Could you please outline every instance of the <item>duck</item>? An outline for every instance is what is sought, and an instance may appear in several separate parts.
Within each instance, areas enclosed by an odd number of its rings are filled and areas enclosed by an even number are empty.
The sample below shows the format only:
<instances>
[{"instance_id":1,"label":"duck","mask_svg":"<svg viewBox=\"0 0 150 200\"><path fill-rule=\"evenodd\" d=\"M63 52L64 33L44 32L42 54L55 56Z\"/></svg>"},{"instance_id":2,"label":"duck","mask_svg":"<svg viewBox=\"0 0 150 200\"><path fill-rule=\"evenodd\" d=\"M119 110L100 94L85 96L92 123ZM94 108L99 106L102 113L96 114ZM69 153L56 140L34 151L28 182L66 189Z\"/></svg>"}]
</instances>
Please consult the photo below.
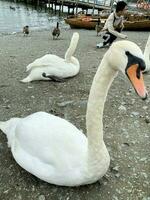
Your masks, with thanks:
<instances>
[{"instance_id":1,"label":"duck","mask_svg":"<svg viewBox=\"0 0 150 200\"><path fill-rule=\"evenodd\" d=\"M29 26L27 25L23 27L23 32L24 36L27 36L29 33Z\"/></svg>"},{"instance_id":2,"label":"duck","mask_svg":"<svg viewBox=\"0 0 150 200\"><path fill-rule=\"evenodd\" d=\"M76 49L78 43L79 37L79 33L75 32L74 32L71 40L70 45L65 54L65 58L62 58L56 55L51 54L47 54L42 57L37 59L26 67L26 71L30 71L30 73L27 77L20 81L24 83L33 81L38 80L46 80L57 81L59 82L64 81L65 78L73 77L77 75L79 72L80 68L80 64L77 58L76 59L73 55Z\"/></svg>"},{"instance_id":3,"label":"duck","mask_svg":"<svg viewBox=\"0 0 150 200\"><path fill-rule=\"evenodd\" d=\"M98 21L96 26L95 27L96 33L97 31L97 36L98 36L100 31L102 30L103 26L101 24L100 18L98 18Z\"/></svg>"},{"instance_id":4,"label":"duck","mask_svg":"<svg viewBox=\"0 0 150 200\"><path fill-rule=\"evenodd\" d=\"M105 175L110 165L110 157L103 138L103 111L108 91L119 70L128 78L136 92L144 101L147 97L147 92L144 83L142 70L145 70L144 56L139 46L132 42L124 40L125 41L115 41L105 54L98 68L93 80L87 104L86 119L86 124L87 134L85 134L70 122L64 119L46 112L40 111L23 118L12 118L7 121L0 121L0 129L6 134L8 141L8 145L11 149L12 154L16 162L27 171L40 179L49 183L61 186L77 186L91 184L95 182Z\"/></svg>"},{"instance_id":5,"label":"duck","mask_svg":"<svg viewBox=\"0 0 150 200\"><path fill-rule=\"evenodd\" d=\"M55 28L53 29L52 33L53 39L57 38L56 39L58 38L60 34L59 23L57 21L57 24Z\"/></svg>"},{"instance_id":6,"label":"duck","mask_svg":"<svg viewBox=\"0 0 150 200\"><path fill-rule=\"evenodd\" d=\"M10 5L10 9L15 11L15 7L11 6Z\"/></svg>"},{"instance_id":7,"label":"duck","mask_svg":"<svg viewBox=\"0 0 150 200\"><path fill-rule=\"evenodd\" d=\"M150 71L150 35L149 35L146 45L145 44L144 57L146 65L146 69L143 71L146 72Z\"/></svg>"}]
</instances>

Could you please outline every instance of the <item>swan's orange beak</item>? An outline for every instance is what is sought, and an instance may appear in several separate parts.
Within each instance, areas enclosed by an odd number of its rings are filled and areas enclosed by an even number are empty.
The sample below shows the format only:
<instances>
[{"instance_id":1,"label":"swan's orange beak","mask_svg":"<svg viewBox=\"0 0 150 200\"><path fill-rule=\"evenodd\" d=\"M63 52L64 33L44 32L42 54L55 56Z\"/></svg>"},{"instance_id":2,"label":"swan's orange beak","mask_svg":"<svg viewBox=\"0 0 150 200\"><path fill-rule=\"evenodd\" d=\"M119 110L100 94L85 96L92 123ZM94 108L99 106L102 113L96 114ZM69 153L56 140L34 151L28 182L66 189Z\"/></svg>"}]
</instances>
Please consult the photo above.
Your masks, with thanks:
<instances>
[{"instance_id":1,"label":"swan's orange beak","mask_svg":"<svg viewBox=\"0 0 150 200\"><path fill-rule=\"evenodd\" d=\"M143 77L142 71L138 69L138 64L133 64L135 65L132 65L128 68L126 72L128 77L132 84L135 90L140 97L144 100L147 98L147 92L145 88Z\"/></svg>"}]
</instances>

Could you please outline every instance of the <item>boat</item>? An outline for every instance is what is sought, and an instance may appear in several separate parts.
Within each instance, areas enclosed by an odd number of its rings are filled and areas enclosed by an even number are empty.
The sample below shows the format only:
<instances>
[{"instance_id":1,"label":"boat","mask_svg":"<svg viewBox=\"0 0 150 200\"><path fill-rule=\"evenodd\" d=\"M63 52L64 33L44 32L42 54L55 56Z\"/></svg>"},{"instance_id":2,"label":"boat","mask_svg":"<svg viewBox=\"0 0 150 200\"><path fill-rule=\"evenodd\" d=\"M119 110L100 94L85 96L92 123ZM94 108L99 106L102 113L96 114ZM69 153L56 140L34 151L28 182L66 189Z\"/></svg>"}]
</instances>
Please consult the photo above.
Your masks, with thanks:
<instances>
[{"instance_id":1,"label":"boat","mask_svg":"<svg viewBox=\"0 0 150 200\"><path fill-rule=\"evenodd\" d=\"M103 27L107 18L102 16L89 16L83 15L81 16L72 16L65 19L65 22L70 25L71 28L76 28L91 29L95 29L96 25L98 24L98 20L100 20L100 23L102 26ZM124 26L124 30L135 31L150 31L150 16L146 15L134 14L129 14L125 16Z\"/></svg>"},{"instance_id":2,"label":"boat","mask_svg":"<svg viewBox=\"0 0 150 200\"><path fill-rule=\"evenodd\" d=\"M125 21L124 26L124 30L133 31L150 31L150 20L141 20L139 21Z\"/></svg>"},{"instance_id":3,"label":"boat","mask_svg":"<svg viewBox=\"0 0 150 200\"><path fill-rule=\"evenodd\" d=\"M76 28L87 29L91 30L89 29L95 29L95 27L98 22L98 18L94 18L91 16L84 16L80 17L69 17L64 19L66 23L70 25L71 28ZM104 18L103 23L100 19L101 24L104 25L105 21L105 20Z\"/></svg>"}]
</instances>

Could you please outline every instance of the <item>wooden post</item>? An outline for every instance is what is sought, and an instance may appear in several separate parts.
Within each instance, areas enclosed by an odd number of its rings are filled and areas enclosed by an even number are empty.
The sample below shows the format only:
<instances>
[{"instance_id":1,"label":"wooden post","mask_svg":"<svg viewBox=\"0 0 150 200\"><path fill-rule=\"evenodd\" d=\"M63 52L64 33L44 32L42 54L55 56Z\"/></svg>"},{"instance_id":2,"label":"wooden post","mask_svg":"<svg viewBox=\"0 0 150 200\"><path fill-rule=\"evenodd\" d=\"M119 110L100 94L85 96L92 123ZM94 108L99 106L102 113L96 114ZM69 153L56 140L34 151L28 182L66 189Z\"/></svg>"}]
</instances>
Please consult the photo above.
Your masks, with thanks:
<instances>
[{"instance_id":1,"label":"wooden post","mask_svg":"<svg viewBox=\"0 0 150 200\"><path fill-rule=\"evenodd\" d=\"M50 11L50 0L48 0L48 1L49 13Z\"/></svg>"},{"instance_id":2,"label":"wooden post","mask_svg":"<svg viewBox=\"0 0 150 200\"><path fill-rule=\"evenodd\" d=\"M78 1L80 0L76 0L76 15L78 12Z\"/></svg>"},{"instance_id":3,"label":"wooden post","mask_svg":"<svg viewBox=\"0 0 150 200\"><path fill-rule=\"evenodd\" d=\"M60 17L61 9L61 4L59 4L59 15Z\"/></svg>"},{"instance_id":4,"label":"wooden post","mask_svg":"<svg viewBox=\"0 0 150 200\"><path fill-rule=\"evenodd\" d=\"M62 14L63 12L63 0L62 1Z\"/></svg>"},{"instance_id":5,"label":"wooden post","mask_svg":"<svg viewBox=\"0 0 150 200\"><path fill-rule=\"evenodd\" d=\"M95 5L95 0L94 1L92 13L92 15L94 15Z\"/></svg>"},{"instance_id":6,"label":"wooden post","mask_svg":"<svg viewBox=\"0 0 150 200\"><path fill-rule=\"evenodd\" d=\"M52 3L52 12L53 14L54 6L53 1Z\"/></svg>"},{"instance_id":7,"label":"wooden post","mask_svg":"<svg viewBox=\"0 0 150 200\"><path fill-rule=\"evenodd\" d=\"M55 13L56 15L56 11L57 5L56 7L57 1L58 0L55 0Z\"/></svg>"},{"instance_id":8,"label":"wooden post","mask_svg":"<svg viewBox=\"0 0 150 200\"><path fill-rule=\"evenodd\" d=\"M68 16L70 13L70 7L68 5Z\"/></svg>"},{"instance_id":9,"label":"wooden post","mask_svg":"<svg viewBox=\"0 0 150 200\"><path fill-rule=\"evenodd\" d=\"M41 1L37 0L37 6L39 6L40 2Z\"/></svg>"},{"instance_id":10,"label":"wooden post","mask_svg":"<svg viewBox=\"0 0 150 200\"><path fill-rule=\"evenodd\" d=\"M73 12L72 10L74 16L74 5L73 7Z\"/></svg>"},{"instance_id":11,"label":"wooden post","mask_svg":"<svg viewBox=\"0 0 150 200\"><path fill-rule=\"evenodd\" d=\"M111 0L110 4L111 10L112 13L113 9L114 0Z\"/></svg>"},{"instance_id":12,"label":"wooden post","mask_svg":"<svg viewBox=\"0 0 150 200\"><path fill-rule=\"evenodd\" d=\"M47 10L47 3L44 3L45 13Z\"/></svg>"}]
</instances>

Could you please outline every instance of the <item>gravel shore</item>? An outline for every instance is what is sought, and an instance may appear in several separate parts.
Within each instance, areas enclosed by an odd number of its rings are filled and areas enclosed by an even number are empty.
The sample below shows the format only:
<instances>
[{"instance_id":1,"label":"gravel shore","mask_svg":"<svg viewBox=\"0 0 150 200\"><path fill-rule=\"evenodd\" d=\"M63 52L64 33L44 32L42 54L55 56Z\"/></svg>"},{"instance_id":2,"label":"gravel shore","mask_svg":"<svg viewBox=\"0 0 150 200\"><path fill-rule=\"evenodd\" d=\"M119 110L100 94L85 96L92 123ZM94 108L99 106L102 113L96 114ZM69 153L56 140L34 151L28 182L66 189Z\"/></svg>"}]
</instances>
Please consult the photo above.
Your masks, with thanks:
<instances>
[{"instance_id":1,"label":"gravel shore","mask_svg":"<svg viewBox=\"0 0 150 200\"><path fill-rule=\"evenodd\" d=\"M45 111L62 117L70 121L85 132L85 117L87 100L89 91L94 75L101 60L107 49L96 49L96 44L101 41L101 38L96 36L96 31L82 30L62 29L59 40L52 40L51 32L46 30L30 32L29 37L23 37L22 33L7 35L0 35L0 117L0 121L6 120L12 117L23 117L37 111ZM135 93L128 80L124 78L120 73L113 83L110 89L105 106L104 115L104 139L111 157L111 164L108 173L101 180L94 184L75 188L59 187L43 182L30 174L23 169L15 162L7 145L7 141L5 136L0 130L0 199L5 200L150 200L150 192L149 188L150 176L150 158L149 154L150 150L150 142L149 138L150 128L150 100L142 101ZM73 33L79 31L80 39L75 56L79 59L81 67L80 73L76 77L69 79L62 83L51 82L47 81L37 81L30 83L24 84L19 81L28 75L25 71L27 65L37 58L49 53L63 57L66 51ZM150 32L123 32L128 35L128 39L136 43L144 50L145 45ZM148 92L150 93L150 75L145 73L144 77Z\"/></svg>"}]
</instances>

